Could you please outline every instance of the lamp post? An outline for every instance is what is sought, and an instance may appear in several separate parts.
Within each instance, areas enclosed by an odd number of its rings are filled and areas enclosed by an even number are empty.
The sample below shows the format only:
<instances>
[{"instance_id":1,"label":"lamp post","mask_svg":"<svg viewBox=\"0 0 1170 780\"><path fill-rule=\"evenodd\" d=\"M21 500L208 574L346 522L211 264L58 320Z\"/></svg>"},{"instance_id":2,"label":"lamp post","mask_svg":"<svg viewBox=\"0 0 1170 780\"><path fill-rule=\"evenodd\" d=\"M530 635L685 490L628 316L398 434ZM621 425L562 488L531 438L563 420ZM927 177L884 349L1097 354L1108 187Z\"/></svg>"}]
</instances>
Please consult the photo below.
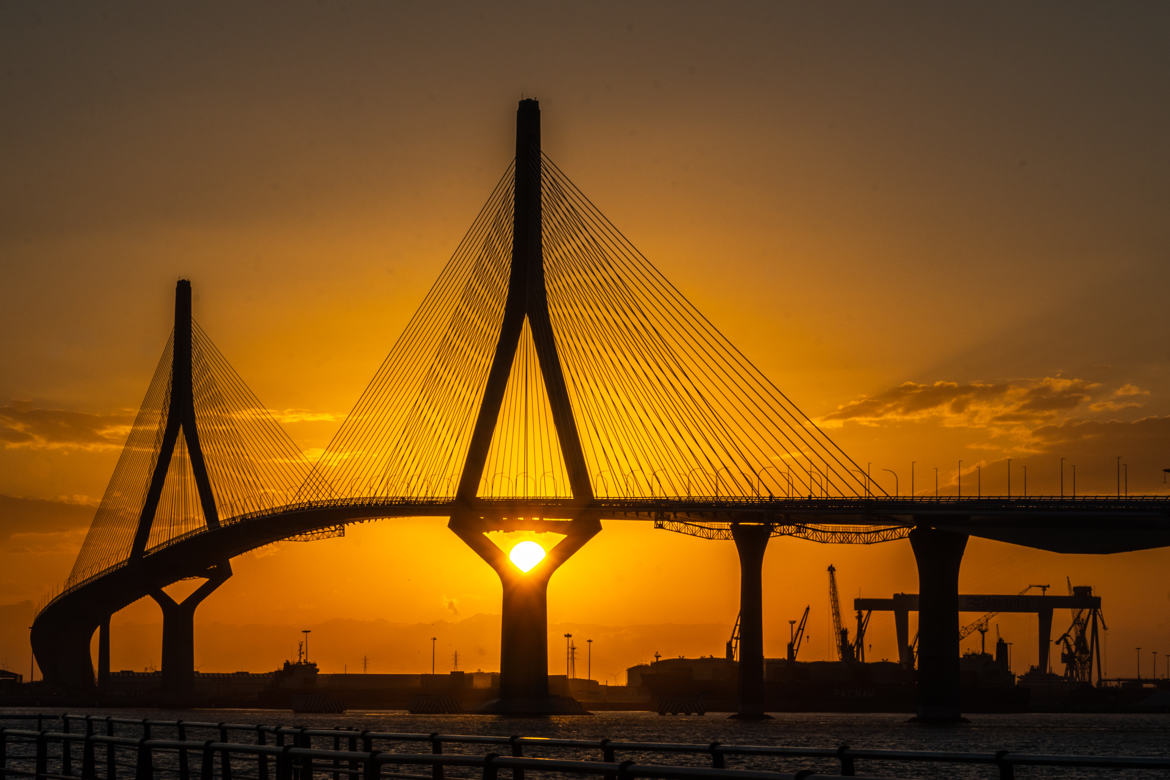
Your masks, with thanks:
<instances>
[{"instance_id":1,"label":"lamp post","mask_svg":"<svg viewBox=\"0 0 1170 780\"><path fill-rule=\"evenodd\" d=\"M565 633L564 637L566 640L566 679L570 679L570 663L571 651L570 647L572 635L571 633Z\"/></svg>"},{"instance_id":2,"label":"lamp post","mask_svg":"<svg viewBox=\"0 0 1170 780\"><path fill-rule=\"evenodd\" d=\"M1011 458L1007 458L1007 497L1010 498L1011 496Z\"/></svg>"},{"instance_id":3,"label":"lamp post","mask_svg":"<svg viewBox=\"0 0 1170 780\"><path fill-rule=\"evenodd\" d=\"M1140 671L1140 666L1141 648L1140 646L1136 648L1137 666L1137 678L1140 682L1141 678Z\"/></svg>"},{"instance_id":4,"label":"lamp post","mask_svg":"<svg viewBox=\"0 0 1170 780\"><path fill-rule=\"evenodd\" d=\"M431 674L434 675L435 673L436 659L436 643L437 639L436 635L431 637L432 647L432 665Z\"/></svg>"},{"instance_id":5,"label":"lamp post","mask_svg":"<svg viewBox=\"0 0 1170 780\"><path fill-rule=\"evenodd\" d=\"M937 466L934 467L935 485L935 497L938 498L939 496L939 471Z\"/></svg>"},{"instance_id":6,"label":"lamp post","mask_svg":"<svg viewBox=\"0 0 1170 780\"><path fill-rule=\"evenodd\" d=\"M1060 498L1064 498L1064 464L1065 458L1060 456L1059 460L1060 480L1059 478L1060 486Z\"/></svg>"},{"instance_id":7,"label":"lamp post","mask_svg":"<svg viewBox=\"0 0 1170 780\"><path fill-rule=\"evenodd\" d=\"M963 460L959 459L957 469L957 488L956 497L961 499L961 481L962 465L962 461Z\"/></svg>"},{"instance_id":8,"label":"lamp post","mask_svg":"<svg viewBox=\"0 0 1170 780\"><path fill-rule=\"evenodd\" d=\"M587 638L587 680L592 680L591 673L591 648L593 640L592 638Z\"/></svg>"},{"instance_id":9,"label":"lamp post","mask_svg":"<svg viewBox=\"0 0 1170 780\"><path fill-rule=\"evenodd\" d=\"M894 477L895 483L895 493L894 497L897 498L899 494L899 481L897 473L893 469L887 468L883 468L883 470L889 473Z\"/></svg>"},{"instance_id":10,"label":"lamp post","mask_svg":"<svg viewBox=\"0 0 1170 780\"><path fill-rule=\"evenodd\" d=\"M912 460L911 464L910 481L910 496L913 497L916 495L915 490L915 471L916 461Z\"/></svg>"}]
</instances>

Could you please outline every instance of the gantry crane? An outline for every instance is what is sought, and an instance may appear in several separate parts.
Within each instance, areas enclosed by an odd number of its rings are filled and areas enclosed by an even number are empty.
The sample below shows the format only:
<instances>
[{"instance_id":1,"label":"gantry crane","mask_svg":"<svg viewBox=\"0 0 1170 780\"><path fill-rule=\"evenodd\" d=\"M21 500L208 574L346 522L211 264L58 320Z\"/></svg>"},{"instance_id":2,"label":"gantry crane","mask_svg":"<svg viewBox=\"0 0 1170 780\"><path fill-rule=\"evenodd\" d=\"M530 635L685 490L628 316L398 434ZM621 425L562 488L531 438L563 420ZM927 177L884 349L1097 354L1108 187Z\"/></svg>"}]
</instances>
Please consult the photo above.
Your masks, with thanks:
<instances>
[{"instance_id":1,"label":"gantry crane","mask_svg":"<svg viewBox=\"0 0 1170 780\"><path fill-rule=\"evenodd\" d=\"M1098 629L1108 630L1101 611L1096 608L1073 610L1073 620L1069 627L1054 643L1062 646L1061 660L1065 665L1065 678L1071 682L1092 684L1093 680L1093 668L1095 662L1097 680L1101 679L1101 647ZM1092 592L1091 586L1078 586L1074 588L1068 579L1069 595L1091 596Z\"/></svg>"},{"instance_id":2,"label":"gantry crane","mask_svg":"<svg viewBox=\"0 0 1170 780\"><path fill-rule=\"evenodd\" d=\"M989 623L991 619L999 614L999 611L991 611L981 616L974 621L960 628L959 633L959 638L960 642L965 639L973 633L977 631L981 634L981 652L986 653L985 643L986 633L989 629ZM1041 595L1045 595L1050 585L1030 584L1016 595L1024 595L1033 589L1041 589Z\"/></svg>"}]
</instances>

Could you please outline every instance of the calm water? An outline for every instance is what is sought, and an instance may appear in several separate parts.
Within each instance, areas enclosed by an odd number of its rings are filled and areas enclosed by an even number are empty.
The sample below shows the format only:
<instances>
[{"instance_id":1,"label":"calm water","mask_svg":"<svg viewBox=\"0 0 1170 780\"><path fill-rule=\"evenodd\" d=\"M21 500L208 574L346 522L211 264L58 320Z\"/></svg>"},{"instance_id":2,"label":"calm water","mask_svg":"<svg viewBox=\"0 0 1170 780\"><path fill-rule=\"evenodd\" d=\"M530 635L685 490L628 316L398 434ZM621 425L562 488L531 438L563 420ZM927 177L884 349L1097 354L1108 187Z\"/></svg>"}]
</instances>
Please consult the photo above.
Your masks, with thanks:
<instances>
[{"instance_id":1,"label":"calm water","mask_svg":"<svg viewBox=\"0 0 1170 780\"><path fill-rule=\"evenodd\" d=\"M909 723L905 715L816 713L779 713L770 721L751 723L730 720L724 715L665 717L645 712L604 712L585 717L556 717L544 719L512 719L465 715L420 716L396 711L354 711L341 715L299 715L281 710L100 710L123 717L304 726L423 733L553 736L596 740L604 737L629 741L684 742L829 747L847 743L853 747L917 750L992 752L1000 750L1046 754L1170 756L1170 715L1015 714L970 716L967 724L951 727L925 727ZM951 765L885 765L867 762L858 764L858 773L896 777L996 777L994 768ZM762 763L738 764L787 772L808 768L834 772L835 763L819 764L809 758L782 762L770 758ZM1019 777L1102 777L1102 770L1068 771L1020 770ZM689 763L683 756L619 755L619 759L631 759L659 763ZM1165 777L1170 775L1132 772L1125 777ZM701 757L689 761L706 763Z\"/></svg>"}]
</instances>

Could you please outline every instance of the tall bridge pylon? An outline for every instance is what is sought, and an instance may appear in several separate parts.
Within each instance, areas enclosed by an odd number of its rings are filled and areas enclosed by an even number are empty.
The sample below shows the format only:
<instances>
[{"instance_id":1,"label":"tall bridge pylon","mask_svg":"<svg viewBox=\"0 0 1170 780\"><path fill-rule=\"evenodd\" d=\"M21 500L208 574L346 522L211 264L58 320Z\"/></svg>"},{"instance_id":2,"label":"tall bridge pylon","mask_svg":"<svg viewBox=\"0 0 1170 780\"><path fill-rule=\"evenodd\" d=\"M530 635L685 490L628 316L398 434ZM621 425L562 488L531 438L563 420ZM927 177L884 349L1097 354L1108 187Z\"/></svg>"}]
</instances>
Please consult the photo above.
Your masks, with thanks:
<instances>
[{"instance_id":1,"label":"tall bridge pylon","mask_svg":"<svg viewBox=\"0 0 1170 780\"><path fill-rule=\"evenodd\" d=\"M513 209L513 240L508 290L498 339L467 453L449 527L498 573L502 587L500 698L489 705L489 711L514 715L579 711L572 701L549 695L547 675L547 585L554 571L601 529L596 515L584 508L594 497L557 349L549 311L544 271L542 211L542 171L539 103L535 100L522 100L518 107ZM477 497L493 435L498 427L501 408L526 320L530 331L573 499L582 503L571 519L507 517L486 511ZM565 535L534 568L522 573L485 533L519 529L561 532Z\"/></svg>"}]
</instances>

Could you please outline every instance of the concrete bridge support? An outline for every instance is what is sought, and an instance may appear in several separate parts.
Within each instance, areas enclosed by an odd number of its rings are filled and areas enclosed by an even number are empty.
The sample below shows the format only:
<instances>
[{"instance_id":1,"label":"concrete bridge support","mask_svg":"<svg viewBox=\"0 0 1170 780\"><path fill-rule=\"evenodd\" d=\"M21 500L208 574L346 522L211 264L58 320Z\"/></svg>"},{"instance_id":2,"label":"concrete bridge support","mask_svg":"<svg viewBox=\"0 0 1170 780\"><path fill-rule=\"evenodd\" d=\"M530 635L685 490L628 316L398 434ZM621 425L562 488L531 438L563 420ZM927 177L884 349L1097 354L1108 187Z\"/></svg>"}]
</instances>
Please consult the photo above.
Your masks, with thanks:
<instances>
[{"instance_id":1,"label":"concrete bridge support","mask_svg":"<svg viewBox=\"0 0 1170 780\"><path fill-rule=\"evenodd\" d=\"M515 716L535 716L555 714L579 714L585 712L580 705L569 697L550 696L548 685L547 585L553 573L600 530L600 522L593 518L568 521L534 521L531 530L554 531L566 534L563 539L548 552L543 560L528 572L521 571L501 548L483 534L487 530L503 530L477 519L453 519L448 526L498 574L502 588L500 698L488 704L485 713Z\"/></svg>"},{"instance_id":2,"label":"concrete bridge support","mask_svg":"<svg viewBox=\"0 0 1170 780\"><path fill-rule=\"evenodd\" d=\"M772 527L766 525L743 525L736 523L730 527L740 561L740 589L738 710L732 718L754 720L766 719L765 705L762 602L762 563Z\"/></svg>"},{"instance_id":3,"label":"concrete bridge support","mask_svg":"<svg viewBox=\"0 0 1170 780\"><path fill-rule=\"evenodd\" d=\"M919 574L919 612L918 691L917 720L926 723L961 722L959 650L958 579L962 557L968 537L964 534L918 526L909 535Z\"/></svg>"},{"instance_id":4,"label":"concrete bridge support","mask_svg":"<svg viewBox=\"0 0 1170 780\"><path fill-rule=\"evenodd\" d=\"M110 628L111 616L106 616L99 626L97 683L100 689L108 685L110 674Z\"/></svg>"},{"instance_id":5,"label":"concrete bridge support","mask_svg":"<svg viewBox=\"0 0 1170 780\"><path fill-rule=\"evenodd\" d=\"M230 566L224 564L209 573L209 578L182 601L176 601L160 589L153 590L150 595L160 606L163 618L161 671L162 695L169 703L182 704L190 700L193 691L194 675L194 616L196 607L231 576Z\"/></svg>"}]
</instances>

